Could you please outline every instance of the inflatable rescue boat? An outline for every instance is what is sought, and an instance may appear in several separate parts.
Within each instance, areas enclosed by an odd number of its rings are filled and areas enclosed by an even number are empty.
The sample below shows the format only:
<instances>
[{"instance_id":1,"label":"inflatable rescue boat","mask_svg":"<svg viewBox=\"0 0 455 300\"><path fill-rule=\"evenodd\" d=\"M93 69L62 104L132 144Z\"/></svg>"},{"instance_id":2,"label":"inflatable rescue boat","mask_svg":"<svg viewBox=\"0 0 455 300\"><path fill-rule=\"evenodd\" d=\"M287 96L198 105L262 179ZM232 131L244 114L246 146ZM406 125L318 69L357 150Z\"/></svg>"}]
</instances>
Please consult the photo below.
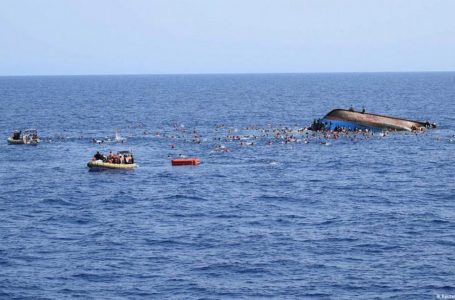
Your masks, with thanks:
<instances>
[{"instance_id":1,"label":"inflatable rescue boat","mask_svg":"<svg viewBox=\"0 0 455 300\"><path fill-rule=\"evenodd\" d=\"M95 168L102 169L134 169L138 166L137 165L136 163L128 164L119 164L104 162L101 160L97 160L93 161L89 161L87 164L88 167L92 169L97 169Z\"/></svg>"}]
</instances>

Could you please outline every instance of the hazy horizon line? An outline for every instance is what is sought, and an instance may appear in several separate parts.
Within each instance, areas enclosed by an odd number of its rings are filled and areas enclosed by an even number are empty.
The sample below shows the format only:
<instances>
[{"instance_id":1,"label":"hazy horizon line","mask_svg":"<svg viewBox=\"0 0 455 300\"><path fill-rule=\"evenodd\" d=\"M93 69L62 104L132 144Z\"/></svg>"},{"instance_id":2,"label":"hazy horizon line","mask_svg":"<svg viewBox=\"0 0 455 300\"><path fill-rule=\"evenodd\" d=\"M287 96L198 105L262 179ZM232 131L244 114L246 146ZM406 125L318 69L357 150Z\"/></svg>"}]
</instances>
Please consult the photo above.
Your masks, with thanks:
<instances>
[{"instance_id":1,"label":"hazy horizon line","mask_svg":"<svg viewBox=\"0 0 455 300\"><path fill-rule=\"evenodd\" d=\"M12 75L0 74L0 77L62 77L69 76L67 77L75 76L73 77L82 76L171 76L194 75L198 76L209 75L287 75L310 74L368 74L409 73L451 73L455 72L455 70L447 71L448 70L443 71L434 70L430 71L332 71L310 72L209 72L203 73L205 72L198 73L194 72L184 73L123 73L125 74L117 73L105 73L83 74L22 74Z\"/></svg>"}]
</instances>

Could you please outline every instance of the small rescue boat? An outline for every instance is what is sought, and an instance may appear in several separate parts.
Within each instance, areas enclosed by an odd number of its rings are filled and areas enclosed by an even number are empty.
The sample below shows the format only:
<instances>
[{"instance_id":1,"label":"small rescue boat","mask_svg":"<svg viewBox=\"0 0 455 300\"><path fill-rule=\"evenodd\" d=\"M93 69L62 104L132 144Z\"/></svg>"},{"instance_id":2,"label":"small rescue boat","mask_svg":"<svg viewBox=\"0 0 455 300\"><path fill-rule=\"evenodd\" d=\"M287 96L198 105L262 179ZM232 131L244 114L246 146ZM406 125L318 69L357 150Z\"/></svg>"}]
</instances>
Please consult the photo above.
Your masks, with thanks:
<instances>
[{"instance_id":1,"label":"small rescue boat","mask_svg":"<svg viewBox=\"0 0 455 300\"><path fill-rule=\"evenodd\" d=\"M199 158L177 158L179 159L173 159L171 162L173 167L174 166L193 165L199 165L201 162Z\"/></svg>"},{"instance_id":2,"label":"small rescue boat","mask_svg":"<svg viewBox=\"0 0 455 300\"><path fill-rule=\"evenodd\" d=\"M131 151L120 151L115 154L111 153L106 157L98 152L95 155L92 160L87 163L87 166L92 169L134 169L138 166L134 161L133 155Z\"/></svg>"},{"instance_id":3,"label":"small rescue boat","mask_svg":"<svg viewBox=\"0 0 455 300\"><path fill-rule=\"evenodd\" d=\"M7 140L8 144L15 145L23 144L28 145L36 145L40 143L40 140L38 136L37 131L36 129L27 129L22 132L17 130L13 131L13 133Z\"/></svg>"},{"instance_id":4,"label":"small rescue boat","mask_svg":"<svg viewBox=\"0 0 455 300\"><path fill-rule=\"evenodd\" d=\"M93 161L89 161L87 164L88 167L94 169L92 168L107 169L134 169L138 166L137 165L136 163L130 164L116 164L112 163L104 162L101 160L97 160Z\"/></svg>"}]
</instances>

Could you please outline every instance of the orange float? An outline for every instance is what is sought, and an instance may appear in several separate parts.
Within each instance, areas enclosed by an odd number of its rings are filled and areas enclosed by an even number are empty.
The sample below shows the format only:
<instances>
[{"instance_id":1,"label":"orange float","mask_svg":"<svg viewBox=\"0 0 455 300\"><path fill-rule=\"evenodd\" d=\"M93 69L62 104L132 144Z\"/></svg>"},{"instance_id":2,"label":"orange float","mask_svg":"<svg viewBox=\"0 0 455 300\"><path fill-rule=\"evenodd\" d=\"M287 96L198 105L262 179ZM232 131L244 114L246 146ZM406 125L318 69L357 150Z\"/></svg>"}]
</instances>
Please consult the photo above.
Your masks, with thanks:
<instances>
[{"instance_id":1,"label":"orange float","mask_svg":"<svg viewBox=\"0 0 455 300\"><path fill-rule=\"evenodd\" d=\"M199 158L177 158L179 159L174 159L171 161L173 166L191 165L199 165L201 162Z\"/></svg>"}]
</instances>

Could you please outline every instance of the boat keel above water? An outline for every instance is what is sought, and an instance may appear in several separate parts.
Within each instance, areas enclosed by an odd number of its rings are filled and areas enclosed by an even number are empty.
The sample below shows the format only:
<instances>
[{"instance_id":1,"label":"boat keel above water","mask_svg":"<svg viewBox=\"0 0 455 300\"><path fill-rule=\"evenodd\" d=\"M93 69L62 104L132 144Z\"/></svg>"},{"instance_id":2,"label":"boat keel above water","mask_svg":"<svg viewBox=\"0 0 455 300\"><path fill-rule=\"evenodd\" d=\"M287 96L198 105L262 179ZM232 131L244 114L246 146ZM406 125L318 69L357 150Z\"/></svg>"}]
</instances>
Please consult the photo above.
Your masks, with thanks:
<instances>
[{"instance_id":1,"label":"boat keel above water","mask_svg":"<svg viewBox=\"0 0 455 300\"><path fill-rule=\"evenodd\" d=\"M351 109L348 110L344 109L334 109L327 114L321 119L314 122L310 129L315 130L339 130L343 129L350 130L361 130L382 131L386 130L391 131L408 131L425 130L429 128L435 128L437 124L433 123L412 120L376 114L355 111Z\"/></svg>"}]
</instances>

